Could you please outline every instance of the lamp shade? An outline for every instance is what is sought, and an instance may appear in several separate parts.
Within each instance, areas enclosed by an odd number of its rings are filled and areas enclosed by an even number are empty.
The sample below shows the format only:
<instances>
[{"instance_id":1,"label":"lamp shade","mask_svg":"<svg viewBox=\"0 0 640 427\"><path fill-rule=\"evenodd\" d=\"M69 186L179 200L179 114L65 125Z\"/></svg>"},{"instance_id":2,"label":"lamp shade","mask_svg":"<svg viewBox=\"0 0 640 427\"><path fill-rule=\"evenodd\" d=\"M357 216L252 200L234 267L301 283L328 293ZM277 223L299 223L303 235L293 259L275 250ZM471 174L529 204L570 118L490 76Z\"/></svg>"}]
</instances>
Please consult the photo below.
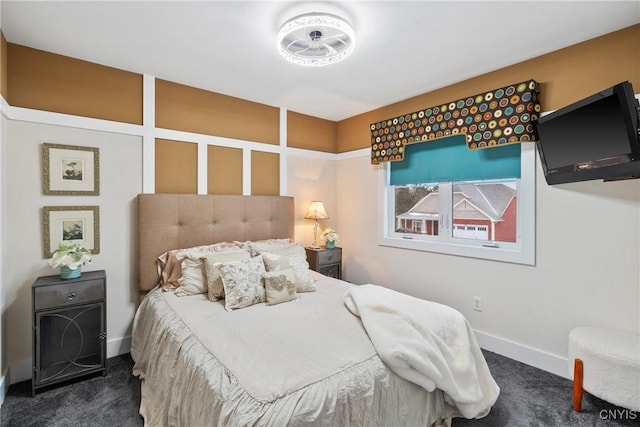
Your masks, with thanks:
<instances>
[{"instance_id":1,"label":"lamp shade","mask_svg":"<svg viewBox=\"0 0 640 427\"><path fill-rule=\"evenodd\" d=\"M326 212L322 201L312 201L308 211L304 218L307 219L315 219L313 220L327 219L329 218Z\"/></svg>"}]
</instances>

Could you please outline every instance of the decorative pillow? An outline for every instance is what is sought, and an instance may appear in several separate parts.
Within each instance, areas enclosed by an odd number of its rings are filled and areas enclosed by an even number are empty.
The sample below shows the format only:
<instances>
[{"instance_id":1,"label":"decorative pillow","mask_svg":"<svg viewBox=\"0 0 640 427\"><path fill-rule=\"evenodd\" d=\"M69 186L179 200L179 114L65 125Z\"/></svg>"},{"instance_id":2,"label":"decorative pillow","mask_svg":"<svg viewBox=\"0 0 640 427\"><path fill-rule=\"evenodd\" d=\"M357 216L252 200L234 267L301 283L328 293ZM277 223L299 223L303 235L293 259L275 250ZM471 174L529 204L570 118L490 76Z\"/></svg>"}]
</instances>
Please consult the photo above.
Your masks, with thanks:
<instances>
[{"instance_id":1,"label":"decorative pillow","mask_svg":"<svg viewBox=\"0 0 640 427\"><path fill-rule=\"evenodd\" d=\"M285 244L279 245L272 245L266 248L259 246L252 246L251 250L257 254L272 253L276 254L289 256L294 255L298 255L302 256L306 259L306 251L301 243L294 242L294 243Z\"/></svg>"},{"instance_id":2,"label":"decorative pillow","mask_svg":"<svg viewBox=\"0 0 640 427\"><path fill-rule=\"evenodd\" d=\"M209 253L228 251L234 251L239 248L232 242L220 242L214 244L203 246L199 246L180 250L176 254L177 259L183 259L188 257L196 259L201 257Z\"/></svg>"},{"instance_id":3,"label":"decorative pillow","mask_svg":"<svg viewBox=\"0 0 640 427\"><path fill-rule=\"evenodd\" d=\"M248 250L251 254L252 257L259 255L258 250L265 251L270 251L277 250L288 247L292 242L292 240L288 238L281 239L268 239L256 241L234 242L243 249Z\"/></svg>"},{"instance_id":4,"label":"decorative pillow","mask_svg":"<svg viewBox=\"0 0 640 427\"><path fill-rule=\"evenodd\" d=\"M238 250L237 246L232 242L221 242L210 245L206 245L180 249L174 249L166 252L159 256L156 262L158 271L159 283L165 291L176 289L179 285L178 281L182 275L181 260L187 257L198 258L203 254L231 250Z\"/></svg>"},{"instance_id":5,"label":"decorative pillow","mask_svg":"<svg viewBox=\"0 0 640 427\"><path fill-rule=\"evenodd\" d=\"M265 272L263 277L265 289L266 299L268 305L273 305L297 299L295 280L295 272L293 268L286 269L268 272Z\"/></svg>"},{"instance_id":6,"label":"decorative pillow","mask_svg":"<svg viewBox=\"0 0 640 427\"><path fill-rule=\"evenodd\" d=\"M275 271L293 268L296 276L295 281L297 292L307 292L316 291L317 287L309 269L309 265L306 259L306 256L298 255L287 256L273 253L264 253L262 256L267 271Z\"/></svg>"},{"instance_id":7,"label":"decorative pillow","mask_svg":"<svg viewBox=\"0 0 640 427\"><path fill-rule=\"evenodd\" d=\"M180 261L182 274L178 281L178 286L175 290L175 296L185 296L201 294L207 292L207 280L204 271L202 261L198 258L185 258Z\"/></svg>"},{"instance_id":8,"label":"decorative pillow","mask_svg":"<svg viewBox=\"0 0 640 427\"><path fill-rule=\"evenodd\" d=\"M224 298L224 288L221 276L216 264L231 261L236 261L245 260L250 258L249 252L236 248L237 250L214 253L208 254L202 257L208 290L208 297L211 301L215 301L221 298Z\"/></svg>"},{"instance_id":9,"label":"decorative pillow","mask_svg":"<svg viewBox=\"0 0 640 427\"><path fill-rule=\"evenodd\" d=\"M229 311L266 301L265 289L262 283L262 277L265 272L264 264L261 256L239 261L233 261L222 263L218 266L223 283L225 296L225 309Z\"/></svg>"},{"instance_id":10,"label":"decorative pillow","mask_svg":"<svg viewBox=\"0 0 640 427\"><path fill-rule=\"evenodd\" d=\"M159 283L164 291L168 291L176 289L179 286L178 281L182 273L180 261L177 259L176 254L181 249L174 249L166 252L159 256L156 262L159 280Z\"/></svg>"}]
</instances>

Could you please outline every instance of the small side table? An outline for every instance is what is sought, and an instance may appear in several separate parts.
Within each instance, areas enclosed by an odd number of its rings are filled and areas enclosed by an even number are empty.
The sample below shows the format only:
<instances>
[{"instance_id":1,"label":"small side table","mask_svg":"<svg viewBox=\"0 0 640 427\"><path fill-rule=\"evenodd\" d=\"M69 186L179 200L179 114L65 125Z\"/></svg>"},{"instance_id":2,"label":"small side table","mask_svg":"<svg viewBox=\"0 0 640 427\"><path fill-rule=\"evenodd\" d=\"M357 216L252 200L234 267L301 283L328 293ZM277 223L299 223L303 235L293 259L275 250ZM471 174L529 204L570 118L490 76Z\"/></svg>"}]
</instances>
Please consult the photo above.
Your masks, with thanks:
<instances>
[{"instance_id":1,"label":"small side table","mask_svg":"<svg viewBox=\"0 0 640 427\"><path fill-rule=\"evenodd\" d=\"M311 269L324 275L338 279L341 279L342 261L342 248L337 247L329 249L324 247L317 249L306 247L307 260Z\"/></svg>"},{"instance_id":2,"label":"small side table","mask_svg":"<svg viewBox=\"0 0 640 427\"><path fill-rule=\"evenodd\" d=\"M32 396L40 388L92 373L99 372L106 376L106 272L102 271L84 272L80 277L73 279L62 279L57 275L39 277L32 285L33 362L32 385Z\"/></svg>"}]
</instances>

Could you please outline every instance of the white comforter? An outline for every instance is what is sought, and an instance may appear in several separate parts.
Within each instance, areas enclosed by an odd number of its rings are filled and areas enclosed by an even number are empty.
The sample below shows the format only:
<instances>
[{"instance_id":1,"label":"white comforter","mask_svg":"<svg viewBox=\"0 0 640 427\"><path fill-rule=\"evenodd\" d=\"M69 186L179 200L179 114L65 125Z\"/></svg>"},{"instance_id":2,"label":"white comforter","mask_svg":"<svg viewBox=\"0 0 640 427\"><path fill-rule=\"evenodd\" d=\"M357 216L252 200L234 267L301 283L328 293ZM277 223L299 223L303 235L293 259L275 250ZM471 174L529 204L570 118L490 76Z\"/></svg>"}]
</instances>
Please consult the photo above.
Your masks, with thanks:
<instances>
[{"instance_id":1,"label":"white comforter","mask_svg":"<svg viewBox=\"0 0 640 427\"><path fill-rule=\"evenodd\" d=\"M448 306L416 298L377 285L363 285L350 288L345 295L344 303L352 313L360 318L380 358L398 375L430 391L437 388L445 392L448 403L455 405L466 418L480 417L487 414L499 395L499 388L492 377L470 326L462 314Z\"/></svg>"},{"instance_id":2,"label":"white comforter","mask_svg":"<svg viewBox=\"0 0 640 427\"><path fill-rule=\"evenodd\" d=\"M359 319L344 308L343 297L352 285L314 273L318 287L318 292L302 293L298 300L273 306L260 304L230 312L224 311L224 301L211 302L203 295L179 297L167 292L153 291L143 301L136 315L132 333L132 356L135 362L134 371L142 380L140 410L147 426L329 426L428 426L461 413L445 402L445 394L438 390L430 392L396 375L380 360Z\"/></svg>"}]
</instances>

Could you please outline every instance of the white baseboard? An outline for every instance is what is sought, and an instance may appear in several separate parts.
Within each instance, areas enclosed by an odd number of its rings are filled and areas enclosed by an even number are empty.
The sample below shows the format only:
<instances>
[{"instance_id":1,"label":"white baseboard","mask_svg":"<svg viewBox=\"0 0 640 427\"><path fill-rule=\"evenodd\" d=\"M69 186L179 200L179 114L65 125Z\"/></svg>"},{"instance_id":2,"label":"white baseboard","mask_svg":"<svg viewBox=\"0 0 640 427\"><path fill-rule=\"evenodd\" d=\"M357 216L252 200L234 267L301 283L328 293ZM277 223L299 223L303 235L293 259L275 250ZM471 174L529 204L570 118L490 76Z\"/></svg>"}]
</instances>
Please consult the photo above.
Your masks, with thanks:
<instances>
[{"instance_id":1,"label":"white baseboard","mask_svg":"<svg viewBox=\"0 0 640 427\"><path fill-rule=\"evenodd\" d=\"M485 333L480 331L474 330L478 342L481 348L507 357L565 378L570 379L568 364L568 359L514 342L509 340Z\"/></svg>"},{"instance_id":2,"label":"white baseboard","mask_svg":"<svg viewBox=\"0 0 640 427\"><path fill-rule=\"evenodd\" d=\"M29 359L13 364L9 366L9 372L8 377L9 385L17 383L22 381L31 380L32 376L32 362L30 357Z\"/></svg>"},{"instance_id":3,"label":"white baseboard","mask_svg":"<svg viewBox=\"0 0 640 427\"><path fill-rule=\"evenodd\" d=\"M4 374L0 377L0 406L1 406L8 391L9 384L8 383L7 372L2 373Z\"/></svg>"},{"instance_id":4,"label":"white baseboard","mask_svg":"<svg viewBox=\"0 0 640 427\"><path fill-rule=\"evenodd\" d=\"M3 377L3 383L7 383L6 386L7 390L9 384L14 384L22 381L31 380L32 376L32 362L30 358L18 363L10 365L9 370L8 381L7 376ZM113 357L130 352L131 346L131 336L119 338L107 341L107 358ZM3 393L0 399L4 397L6 393Z\"/></svg>"},{"instance_id":5,"label":"white baseboard","mask_svg":"<svg viewBox=\"0 0 640 427\"><path fill-rule=\"evenodd\" d=\"M114 357L123 354L129 353L131 349L131 337L129 336L120 338L107 341L107 358Z\"/></svg>"}]
</instances>

